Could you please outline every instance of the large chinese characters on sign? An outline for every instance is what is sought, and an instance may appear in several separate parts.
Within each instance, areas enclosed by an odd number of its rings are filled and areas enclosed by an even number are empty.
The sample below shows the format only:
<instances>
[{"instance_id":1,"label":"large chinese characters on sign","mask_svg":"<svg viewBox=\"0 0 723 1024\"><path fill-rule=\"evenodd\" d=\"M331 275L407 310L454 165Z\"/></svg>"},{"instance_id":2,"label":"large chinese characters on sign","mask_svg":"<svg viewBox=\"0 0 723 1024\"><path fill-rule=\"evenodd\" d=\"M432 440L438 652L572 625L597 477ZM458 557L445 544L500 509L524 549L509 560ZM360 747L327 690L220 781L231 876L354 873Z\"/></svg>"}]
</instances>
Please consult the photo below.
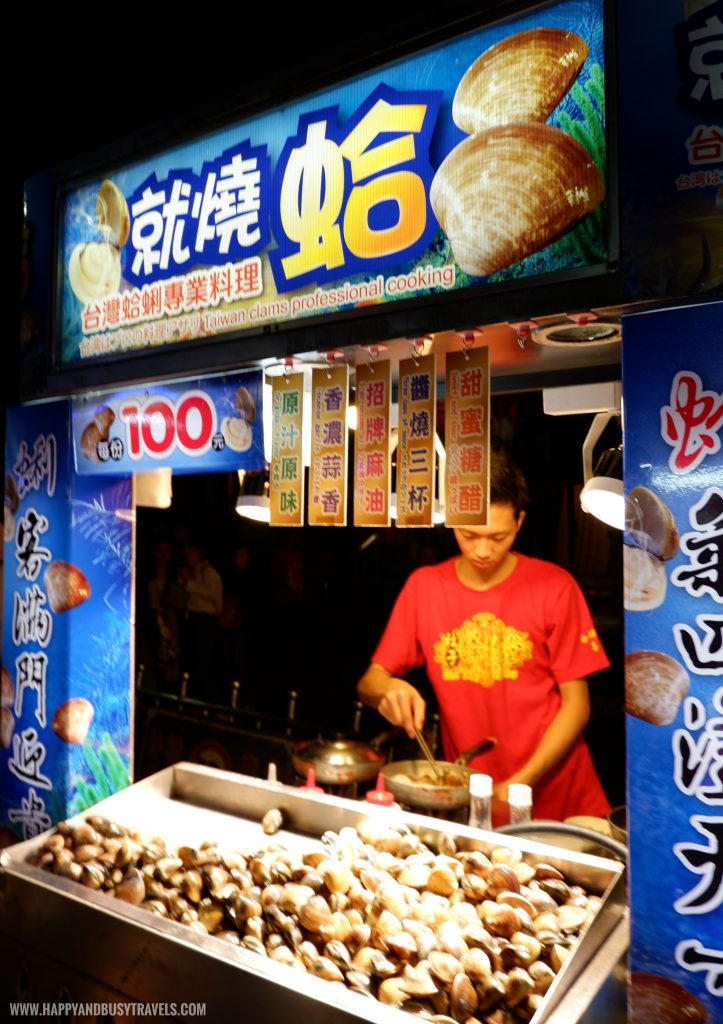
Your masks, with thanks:
<instances>
[{"instance_id":1,"label":"large chinese characters on sign","mask_svg":"<svg viewBox=\"0 0 723 1024\"><path fill-rule=\"evenodd\" d=\"M682 1020L723 1020L723 931L720 923L723 904L723 451L723 369L719 358L723 305L717 304L626 317L623 328L625 427L626 525L625 543L626 689L632 930L632 1021L665 1019L664 1006L679 1005Z\"/></svg>"},{"instance_id":2,"label":"large chinese characters on sign","mask_svg":"<svg viewBox=\"0 0 723 1024\"><path fill-rule=\"evenodd\" d=\"M489 348L481 348L446 354L445 422L446 440L446 463L445 524L449 527L486 525L488 516L489 472L489 429L490 407Z\"/></svg>"},{"instance_id":3,"label":"large chinese characters on sign","mask_svg":"<svg viewBox=\"0 0 723 1024\"><path fill-rule=\"evenodd\" d=\"M436 378L436 354L424 356L402 360L399 365L399 411L396 486L397 502L397 527L432 526L435 494Z\"/></svg>"},{"instance_id":4,"label":"large chinese characters on sign","mask_svg":"<svg viewBox=\"0 0 723 1024\"><path fill-rule=\"evenodd\" d=\"M302 445L304 405L304 376L302 371L272 378L272 432L270 478L270 525L275 526L304 526L304 470Z\"/></svg>"},{"instance_id":5,"label":"large chinese characters on sign","mask_svg":"<svg viewBox=\"0 0 723 1024\"><path fill-rule=\"evenodd\" d=\"M60 363L66 365L89 359L375 305L606 262L608 258L605 195L605 92L602 0L564 0L468 34L151 159L117 169L64 195L60 243Z\"/></svg>"},{"instance_id":6,"label":"large chinese characters on sign","mask_svg":"<svg viewBox=\"0 0 723 1024\"><path fill-rule=\"evenodd\" d=\"M0 789L0 824L2 839L34 837L59 819L81 810L128 784L130 751L131 478L82 479L73 475L68 402L9 410L6 431Z\"/></svg>"},{"instance_id":7,"label":"large chinese characters on sign","mask_svg":"<svg viewBox=\"0 0 723 1024\"><path fill-rule=\"evenodd\" d=\"M345 526L347 521L347 418L349 369L347 364L323 369L313 368L312 373L312 421L311 462L309 476L308 521L311 526Z\"/></svg>"}]
</instances>

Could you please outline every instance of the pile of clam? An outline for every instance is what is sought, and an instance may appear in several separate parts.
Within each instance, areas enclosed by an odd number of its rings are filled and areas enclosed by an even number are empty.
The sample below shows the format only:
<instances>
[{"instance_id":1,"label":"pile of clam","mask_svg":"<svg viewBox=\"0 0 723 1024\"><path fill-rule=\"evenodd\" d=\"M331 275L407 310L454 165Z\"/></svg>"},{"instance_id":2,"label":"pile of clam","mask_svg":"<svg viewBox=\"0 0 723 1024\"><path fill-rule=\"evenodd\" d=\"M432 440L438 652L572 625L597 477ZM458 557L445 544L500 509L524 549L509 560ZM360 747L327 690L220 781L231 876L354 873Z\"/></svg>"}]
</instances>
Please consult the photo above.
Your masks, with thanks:
<instances>
[{"instance_id":1,"label":"pile of clam","mask_svg":"<svg viewBox=\"0 0 723 1024\"><path fill-rule=\"evenodd\" d=\"M159 838L144 844L138 835L97 815L80 823L61 823L32 860L43 868L282 963L436 1021L497 1024L532 1017L589 919L595 914L601 899L566 881L554 865L526 863L519 851L501 846L488 855L476 850L458 851L452 839L442 833L441 848L435 853L404 825L370 819L322 836L323 847L299 855L274 842L238 853L224 853L211 843L169 851Z\"/></svg>"}]
</instances>

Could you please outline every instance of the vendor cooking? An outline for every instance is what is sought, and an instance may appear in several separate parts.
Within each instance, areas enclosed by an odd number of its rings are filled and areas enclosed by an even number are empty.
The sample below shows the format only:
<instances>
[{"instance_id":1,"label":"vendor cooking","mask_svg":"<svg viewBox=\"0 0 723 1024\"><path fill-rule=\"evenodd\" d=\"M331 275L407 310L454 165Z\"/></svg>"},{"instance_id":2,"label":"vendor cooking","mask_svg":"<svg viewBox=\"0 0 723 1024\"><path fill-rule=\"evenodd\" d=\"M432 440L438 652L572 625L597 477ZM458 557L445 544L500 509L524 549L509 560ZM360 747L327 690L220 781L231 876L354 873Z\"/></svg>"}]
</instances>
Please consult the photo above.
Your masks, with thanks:
<instances>
[{"instance_id":1,"label":"vendor cooking","mask_svg":"<svg viewBox=\"0 0 723 1024\"><path fill-rule=\"evenodd\" d=\"M418 691L401 677L413 667L424 665L439 702L445 758L452 760L487 736L498 739L494 749L473 759L470 766L493 776L495 798L506 801L509 783L525 783L533 786L533 812L537 819L562 819L576 814L603 815L610 810L582 734L591 713L586 675L609 666L580 589L568 572L553 564L511 551L525 517L528 494L523 474L500 451L491 457L489 525L454 529L461 555L414 571L402 589L372 661L357 687L361 699L411 736L424 724L425 703Z\"/></svg>"}]
</instances>

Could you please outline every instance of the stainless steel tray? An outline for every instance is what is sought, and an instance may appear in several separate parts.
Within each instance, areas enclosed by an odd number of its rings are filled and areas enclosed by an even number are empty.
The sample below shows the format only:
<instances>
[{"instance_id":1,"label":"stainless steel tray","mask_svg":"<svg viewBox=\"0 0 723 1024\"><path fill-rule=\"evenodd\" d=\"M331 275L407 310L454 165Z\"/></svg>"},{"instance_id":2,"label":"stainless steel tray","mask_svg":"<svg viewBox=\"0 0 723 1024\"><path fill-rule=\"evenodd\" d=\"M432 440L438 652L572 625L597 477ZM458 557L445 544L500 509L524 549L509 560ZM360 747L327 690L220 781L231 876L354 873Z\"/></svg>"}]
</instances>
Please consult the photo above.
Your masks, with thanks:
<instances>
[{"instance_id":1,"label":"stainless steel tray","mask_svg":"<svg viewBox=\"0 0 723 1024\"><path fill-rule=\"evenodd\" d=\"M205 1002L207 1020L237 1022L241 1010L252 1005L255 1024L276 1024L291 1014L303 1014L305 1024L329 1021L374 1021L383 1024L409 1024L409 1014L252 953L38 869L26 862L44 840L39 836L0 853L0 978L11 998L47 1001L100 999L175 1003ZM146 837L163 836L170 847L213 839L223 848L238 850L279 841L292 850L319 845L322 832L356 824L371 813L367 803L313 794L290 787L182 762L101 802L88 813L99 813L141 832ZM502 845L523 850L529 860L555 862L570 880L604 896L603 905L551 987L533 1022L540 1024L568 997L576 980L584 971L590 1004L611 968L595 967L604 943L614 932L620 945L625 923L624 867L618 862L515 837L498 835L410 813L393 812L432 845L442 832L455 836L460 849L485 849ZM282 808L287 827L271 839L261 830L260 819L272 806Z\"/></svg>"}]
</instances>

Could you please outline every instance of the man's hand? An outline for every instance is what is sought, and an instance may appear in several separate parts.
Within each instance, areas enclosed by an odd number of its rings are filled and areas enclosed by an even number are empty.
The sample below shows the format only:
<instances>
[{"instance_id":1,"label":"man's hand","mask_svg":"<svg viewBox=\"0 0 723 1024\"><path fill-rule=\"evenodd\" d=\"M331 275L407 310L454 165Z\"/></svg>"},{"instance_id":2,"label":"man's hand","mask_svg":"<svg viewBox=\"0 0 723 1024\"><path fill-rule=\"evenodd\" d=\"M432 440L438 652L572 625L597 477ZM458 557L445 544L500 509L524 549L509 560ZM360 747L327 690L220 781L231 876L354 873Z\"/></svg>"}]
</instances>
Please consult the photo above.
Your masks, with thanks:
<instances>
[{"instance_id":1,"label":"man's hand","mask_svg":"<svg viewBox=\"0 0 723 1024\"><path fill-rule=\"evenodd\" d=\"M392 725L404 728L410 738L414 738L414 729L423 729L426 707L425 702L417 690L405 680L394 676L379 664L372 662L357 686L360 699L370 706L376 708Z\"/></svg>"}]
</instances>

